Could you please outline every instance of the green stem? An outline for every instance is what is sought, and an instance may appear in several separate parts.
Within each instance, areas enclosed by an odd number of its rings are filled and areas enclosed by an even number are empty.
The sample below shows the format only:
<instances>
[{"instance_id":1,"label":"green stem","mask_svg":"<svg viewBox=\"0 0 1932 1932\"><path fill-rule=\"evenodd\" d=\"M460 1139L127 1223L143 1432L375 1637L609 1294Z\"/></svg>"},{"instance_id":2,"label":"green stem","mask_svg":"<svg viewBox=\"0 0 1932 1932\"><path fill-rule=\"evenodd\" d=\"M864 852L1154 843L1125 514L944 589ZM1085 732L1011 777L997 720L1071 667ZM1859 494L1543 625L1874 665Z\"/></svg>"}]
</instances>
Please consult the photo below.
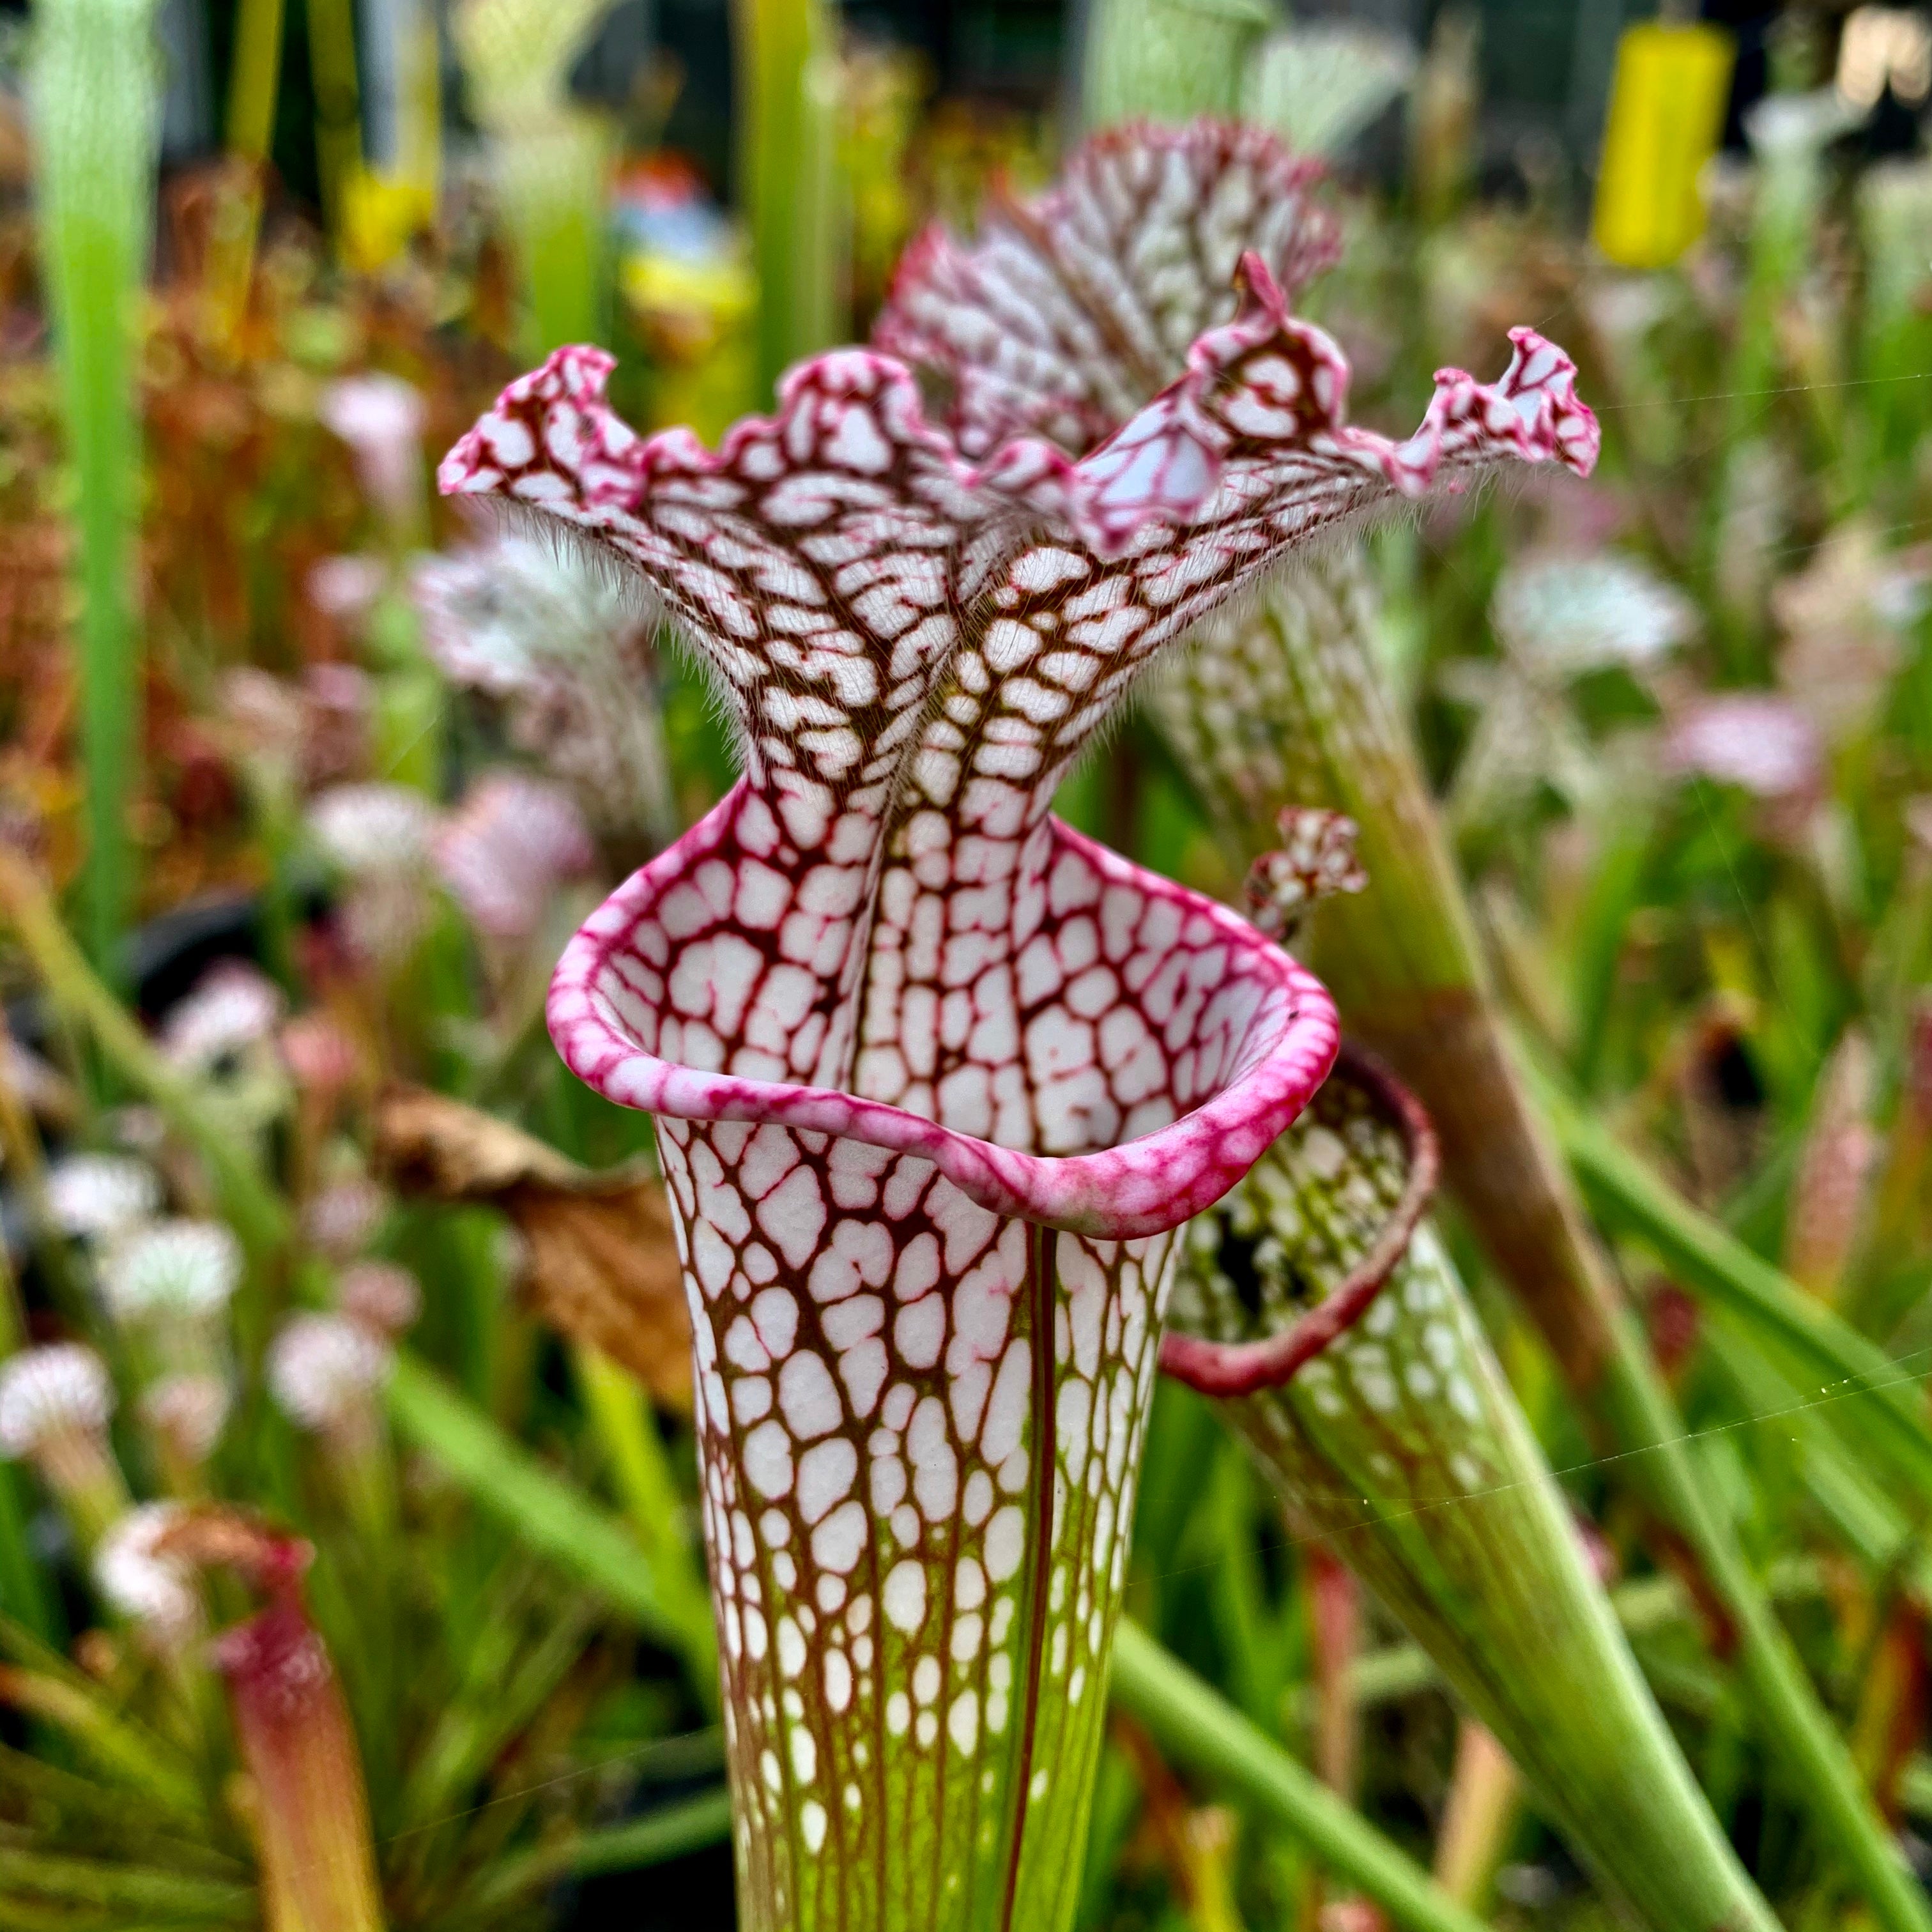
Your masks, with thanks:
<instances>
[{"instance_id":1,"label":"green stem","mask_svg":"<svg viewBox=\"0 0 1932 1932\"><path fill-rule=\"evenodd\" d=\"M1924 1414L1922 1378L1901 1370L1883 1350L1679 1195L1602 1125L1581 1114L1546 1087L1540 1094L1571 1169L1600 1215L1637 1235L1682 1286L1726 1310L1808 1376L1821 1378L1856 1400L1870 1442L1921 1494L1932 1498L1932 1429Z\"/></svg>"},{"instance_id":2,"label":"green stem","mask_svg":"<svg viewBox=\"0 0 1932 1932\"><path fill-rule=\"evenodd\" d=\"M69 1910L93 1907L128 1912L153 1913L169 1922L237 1926L256 1922L256 1894L248 1887L118 1862L70 1858L34 1850L0 1848L0 1896L45 1901ZM51 1922L35 1917L20 1922L37 1924Z\"/></svg>"},{"instance_id":3,"label":"green stem","mask_svg":"<svg viewBox=\"0 0 1932 1932\"><path fill-rule=\"evenodd\" d=\"M1377 1707L1440 1686L1445 1680L1435 1661L1419 1644L1406 1642L1390 1645L1362 1657L1351 1669L1346 1680L1348 1696L1364 1708ZM1696 1607L1682 1582L1673 1575L1648 1574L1621 1585L1609 1593L1610 1606L1627 1637L1639 1640L1678 1627L1692 1628L1696 1621ZM1766 1580L1775 1600L1816 1600L1824 1590L1824 1577L1816 1562L1803 1557L1786 1559ZM1312 1686L1301 1686L1293 1693L1286 1707L1288 1721L1304 1727L1315 1721L1316 1708Z\"/></svg>"},{"instance_id":4,"label":"green stem","mask_svg":"<svg viewBox=\"0 0 1932 1932\"><path fill-rule=\"evenodd\" d=\"M622 1527L566 1479L553 1472L457 1394L428 1366L405 1352L398 1354L388 1387L388 1414L399 1434L440 1464L476 1501L528 1544L596 1588L610 1605L683 1658L694 1691L709 1708L715 1708L718 1692L714 1634L708 1606L701 1598L693 1605Z\"/></svg>"},{"instance_id":5,"label":"green stem","mask_svg":"<svg viewBox=\"0 0 1932 1932\"><path fill-rule=\"evenodd\" d=\"M0 1698L10 1709L58 1730L99 1768L178 1819L205 1818L206 1798L192 1771L157 1739L109 1707L98 1688L42 1670L7 1668L0 1671Z\"/></svg>"},{"instance_id":6,"label":"green stem","mask_svg":"<svg viewBox=\"0 0 1932 1932\"><path fill-rule=\"evenodd\" d=\"M24 1209L43 1282L56 1307L72 1322L83 1324L89 1306L88 1287L82 1282L67 1238L55 1220L47 1192L46 1159L38 1126L19 1094L0 1073L0 1157ZM7 1311L7 1347L21 1346L28 1330L17 1280L9 1280L10 1304ZM4 1051L9 1037L3 1017L0 1018L0 1052Z\"/></svg>"},{"instance_id":7,"label":"green stem","mask_svg":"<svg viewBox=\"0 0 1932 1932\"><path fill-rule=\"evenodd\" d=\"M523 1899L563 1879L645 1869L724 1840L730 1835L731 1810L729 1792L721 1786L618 1824L588 1831L500 1863L472 1897L472 1908L479 1915Z\"/></svg>"},{"instance_id":8,"label":"green stem","mask_svg":"<svg viewBox=\"0 0 1932 1932\"><path fill-rule=\"evenodd\" d=\"M836 174L836 67L823 0L732 0L741 133L737 160L738 198L749 220L759 290L756 377L760 395L767 394L785 368L801 358L833 344L843 333L838 311L837 184Z\"/></svg>"},{"instance_id":9,"label":"green stem","mask_svg":"<svg viewBox=\"0 0 1932 1932\"><path fill-rule=\"evenodd\" d=\"M1240 116L1262 37L1276 20L1276 9L1266 0L1098 0L1091 10L1084 55L1083 97L1087 121L1094 128L1127 119L1184 121L1203 112L1232 118Z\"/></svg>"},{"instance_id":10,"label":"green stem","mask_svg":"<svg viewBox=\"0 0 1932 1932\"><path fill-rule=\"evenodd\" d=\"M209 277L217 328L230 340L246 311L260 224L264 174L272 136L281 64L285 0L242 0L238 10L227 115L226 146L241 173L235 192L219 206Z\"/></svg>"},{"instance_id":11,"label":"green stem","mask_svg":"<svg viewBox=\"0 0 1932 1932\"><path fill-rule=\"evenodd\" d=\"M596 1348L585 1343L572 1349L578 1382L591 1422L610 1462L612 1477L634 1538L676 1605L680 1623L710 1630L711 1625L704 1575L683 1528L686 1511L666 1450L644 1391L634 1378Z\"/></svg>"},{"instance_id":12,"label":"green stem","mask_svg":"<svg viewBox=\"0 0 1932 1932\"><path fill-rule=\"evenodd\" d=\"M310 58L315 96L315 140L323 212L332 233L340 235L347 185L362 166L362 139L352 0L308 0L307 18Z\"/></svg>"},{"instance_id":13,"label":"green stem","mask_svg":"<svg viewBox=\"0 0 1932 1932\"><path fill-rule=\"evenodd\" d=\"M604 184L613 147L613 131L598 116L560 108L554 118L537 125L507 127L495 133L490 146L497 196L516 248L527 304L525 353L536 360L566 344L597 341L604 338Z\"/></svg>"},{"instance_id":14,"label":"green stem","mask_svg":"<svg viewBox=\"0 0 1932 1932\"><path fill-rule=\"evenodd\" d=\"M242 0L239 8L227 114L226 142L230 152L257 164L266 158L271 142L280 73L284 10L282 0Z\"/></svg>"},{"instance_id":15,"label":"green stem","mask_svg":"<svg viewBox=\"0 0 1932 1932\"><path fill-rule=\"evenodd\" d=\"M1682 1441L1683 1423L1643 1351L1633 1323L1626 1318L1618 1324L1624 1342L1606 1379L1604 1396L1623 1442L1648 1448L1647 1484L1668 1516L1688 1538L1736 1629L1738 1666L1814 1818L1855 1876L1880 1923L1903 1932L1932 1927L1926 1899L1897 1845L1873 1809L1848 1750L1826 1716L1798 1658L1734 1538L1703 1490Z\"/></svg>"},{"instance_id":16,"label":"green stem","mask_svg":"<svg viewBox=\"0 0 1932 1932\"><path fill-rule=\"evenodd\" d=\"M261 232L262 180L268 164L268 145L274 136L274 104L282 77L282 19L285 0L243 0L236 19L236 55L228 84L228 152L238 166L234 193L219 202L208 274L217 331L230 343L247 310L250 285L255 277L255 242Z\"/></svg>"},{"instance_id":17,"label":"green stem","mask_svg":"<svg viewBox=\"0 0 1932 1932\"><path fill-rule=\"evenodd\" d=\"M1723 1321L1712 1324L1702 1338L1704 1352L1745 1412L1770 1421L1798 1440L1803 1480L1822 1517L1871 1578L1901 1577L1922 1598L1932 1602L1932 1561L1916 1528L1840 1437L1828 1410L1808 1403L1802 1393L1762 1355L1751 1336Z\"/></svg>"},{"instance_id":18,"label":"green stem","mask_svg":"<svg viewBox=\"0 0 1932 1932\"><path fill-rule=\"evenodd\" d=\"M1485 1922L1438 1889L1418 1865L1134 1623L1124 1618L1116 1629L1112 1656L1111 1694L1114 1706L1136 1718L1175 1761L1232 1788L1269 1820L1301 1841L1324 1868L1382 1906L1405 1932L1480 1932Z\"/></svg>"},{"instance_id":19,"label":"green stem","mask_svg":"<svg viewBox=\"0 0 1932 1932\"><path fill-rule=\"evenodd\" d=\"M31 86L36 143L41 253L55 322L57 368L78 492L81 736L89 845L86 884L87 944L97 968L113 977L122 971L122 946L136 887L128 815L137 766L143 666L134 588L142 473L135 356L155 186L158 63L152 40L153 0L39 0Z\"/></svg>"},{"instance_id":20,"label":"green stem","mask_svg":"<svg viewBox=\"0 0 1932 1932\"><path fill-rule=\"evenodd\" d=\"M27 1535L28 1508L22 1472L10 1466L0 1472L0 1612L47 1642L58 1642L62 1636L46 1579L29 1545Z\"/></svg>"},{"instance_id":21,"label":"green stem","mask_svg":"<svg viewBox=\"0 0 1932 1932\"><path fill-rule=\"evenodd\" d=\"M0 1616L10 1618L46 1642L61 1642L60 1618L40 1564L26 1538L29 1504L23 1471L10 1466L0 1470ZM27 1329L22 1318L20 1288L10 1258L0 1251L0 1277L4 1277L4 1294L0 1294L0 1358L5 1358L27 1342ZM0 1073L0 1110L14 1098Z\"/></svg>"},{"instance_id":22,"label":"green stem","mask_svg":"<svg viewBox=\"0 0 1932 1932\"><path fill-rule=\"evenodd\" d=\"M1741 298L1739 319L1724 386L1730 393L1731 442L1748 435L1762 413L1765 395L1787 379L1778 327L1781 313L1802 282L1814 252L1816 227L1828 186L1826 160L1828 143L1845 128L1820 118L1813 130L1779 138L1756 130L1750 139L1756 172L1745 285Z\"/></svg>"},{"instance_id":23,"label":"green stem","mask_svg":"<svg viewBox=\"0 0 1932 1932\"><path fill-rule=\"evenodd\" d=\"M613 1480L634 1533L646 1548L676 1522L681 1506L661 1439L658 1437L641 1386L626 1371L591 1344L580 1342L572 1346L573 1364L584 1404L610 1462Z\"/></svg>"},{"instance_id":24,"label":"green stem","mask_svg":"<svg viewBox=\"0 0 1932 1932\"><path fill-rule=\"evenodd\" d=\"M296 991L296 936L298 924L296 860L301 826L299 802L292 785L265 782L253 788L255 828L265 864L265 876L256 902L261 960L265 970L287 991Z\"/></svg>"}]
</instances>

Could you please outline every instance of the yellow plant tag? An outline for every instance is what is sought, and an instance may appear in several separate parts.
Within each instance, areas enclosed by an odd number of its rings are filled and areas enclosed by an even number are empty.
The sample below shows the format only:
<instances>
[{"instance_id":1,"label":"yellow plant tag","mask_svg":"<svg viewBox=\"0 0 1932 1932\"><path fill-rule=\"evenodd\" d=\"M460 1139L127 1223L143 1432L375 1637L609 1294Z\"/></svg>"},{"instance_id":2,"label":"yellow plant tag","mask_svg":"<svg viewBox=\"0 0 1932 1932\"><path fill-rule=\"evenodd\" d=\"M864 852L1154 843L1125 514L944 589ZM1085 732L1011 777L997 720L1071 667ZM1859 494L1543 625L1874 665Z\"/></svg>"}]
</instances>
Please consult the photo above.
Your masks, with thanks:
<instances>
[{"instance_id":1,"label":"yellow plant tag","mask_svg":"<svg viewBox=\"0 0 1932 1932\"><path fill-rule=\"evenodd\" d=\"M1678 259L1702 232L1704 218L1698 180L1720 137L1734 56L1730 35L1709 25L1648 22L1632 25L1619 42L1595 200L1592 238L1604 256L1631 269L1662 268Z\"/></svg>"},{"instance_id":2,"label":"yellow plant tag","mask_svg":"<svg viewBox=\"0 0 1932 1932\"><path fill-rule=\"evenodd\" d=\"M357 273L374 274L400 257L417 236L433 227L436 214L435 193L422 184L387 172L359 166L344 181L339 246L344 261Z\"/></svg>"}]
</instances>

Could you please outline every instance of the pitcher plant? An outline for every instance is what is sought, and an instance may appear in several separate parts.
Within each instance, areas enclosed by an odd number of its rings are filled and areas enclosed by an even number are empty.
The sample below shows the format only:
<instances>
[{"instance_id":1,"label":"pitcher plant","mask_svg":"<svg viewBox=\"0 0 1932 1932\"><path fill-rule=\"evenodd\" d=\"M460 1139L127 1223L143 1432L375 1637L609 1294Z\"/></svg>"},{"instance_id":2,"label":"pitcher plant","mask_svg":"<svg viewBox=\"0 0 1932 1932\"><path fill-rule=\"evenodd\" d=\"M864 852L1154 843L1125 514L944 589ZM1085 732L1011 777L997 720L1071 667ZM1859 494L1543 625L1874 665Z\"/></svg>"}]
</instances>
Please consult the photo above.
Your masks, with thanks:
<instances>
[{"instance_id":1,"label":"pitcher plant","mask_svg":"<svg viewBox=\"0 0 1932 1932\"><path fill-rule=\"evenodd\" d=\"M1644 1924L1693 1932L1720 1924L1770 1932L1777 1923L1733 1856L1638 1670L1564 1499L1508 1386L1450 1253L1425 1212L1439 1165L1433 1129L1419 1104L1370 1054L1345 1043L1334 1072L1306 1111L1232 1192L1184 1233L1163 1367L1215 1402L1280 1496L1294 1526L1346 1562L1430 1653L1460 1696L1504 1745L1573 1848ZM1285 812L1286 849L1258 861L1249 885L1260 923L1280 930L1318 896L1364 884L1330 813Z\"/></svg>"},{"instance_id":2,"label":"pitcher plant","mask_svg":"<svg viewBox=\"0 0 1932 1932\"><path fill-rule=\"evenodd\" d=\"M1346 364L1328 337L1290 315L1286 295L1326 248L1297 168L1270 143L1220 128L1100 145L1067 211L1135 242L1100 256L1144 338L1134 369L1179 355L1185 372L1084 456L1018 432L950 434L928 418L911 371L878 350L836 351L790 371L775 418L740 422L714 454L682 430L640 440L603 403L608 357L570 348L512 385L443 464L445 490L494 497L591 543L640 579L707 668L736 730L744 776L710 815L620 888L577 935L553 983L550 1023L566 1063L602 1094L656 1115L695 1330L700 1478L724 1673L741 1908L751 1927L1064 1928L1073 1910L1140 1445L1178 1226L1231 1188L1307 1103L1335 1052L1333 1007L1316 980L1236 915L1109 854L1050 816L1054 791L1154 655L1306 542L1347 520L1510 460L1590 466L1597 438L1566 356L1527 329L1498 382L1444 371L1421 428L1398 442L1348 424ZM1021 258L974 292L1021 375L1046 358L1099 374L1102 344ZM1066 409L1112 404L1065 385ZM1199 297L1201 262L1230 288Z\"/></svg>"}]
</instances>

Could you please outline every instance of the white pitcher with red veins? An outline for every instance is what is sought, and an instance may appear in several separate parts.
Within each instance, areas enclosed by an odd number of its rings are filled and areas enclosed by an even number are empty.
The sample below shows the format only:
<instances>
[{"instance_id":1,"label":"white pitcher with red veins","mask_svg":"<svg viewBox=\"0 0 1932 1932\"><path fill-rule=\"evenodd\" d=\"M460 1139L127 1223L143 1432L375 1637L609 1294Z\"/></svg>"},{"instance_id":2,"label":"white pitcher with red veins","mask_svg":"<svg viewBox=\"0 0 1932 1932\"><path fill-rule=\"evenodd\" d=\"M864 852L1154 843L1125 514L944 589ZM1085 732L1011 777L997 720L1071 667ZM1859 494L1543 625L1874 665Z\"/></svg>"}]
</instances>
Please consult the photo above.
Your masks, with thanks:
<instances>
[{"instance_id":1,"label":"white pitcher with red veins","mask_svg":"<svg viewBox=\"0 0 1932 1932\"><path fill-rule=\"evenodd\" d=\"M951 428L928 418L913 371L879 350L831 352L790 372L775 416L740 422L712 454L682 430L640 440L604 406L607 356L569 348L511 386L442 464L445 490L491 495L572 530L638 574L711 674L736 728L744 776L707 818L622 886L578 934L554 980L550 1022L565 1060L604 1095L656 1115L694 1322L704 1512L722 1647L742 1922L751 1928L1062 1932L1072 1914L1141 1445L1178 1226L1230 1189L1306 1103L1336 1049L1333 1006L1314 978L1236 915L1108 853L1050 816L1054 790L1153 655L1322 530L1504 460L1592 464L1597 439L1567 357L1525 330L1499 382L1445 372L1420 430L1399 444L1346 423L1347 366L1323 332L1291 317L1286 296L1330 251L1305 168L1261 136L1211 127L1104 139L1083 151L1059 194L1010 218L1010 248L985 263L932 239L918 259L974 274L944 304L952 326L987 339L997 381L1064 370L1052 400L1071 421L1113 404L1118 370L1185 370L1084 454L1052 442L1058 416L992 434L977 392L957 388ZM894 345L929 359L930 316Z\"/></svg>"}]
</instances>

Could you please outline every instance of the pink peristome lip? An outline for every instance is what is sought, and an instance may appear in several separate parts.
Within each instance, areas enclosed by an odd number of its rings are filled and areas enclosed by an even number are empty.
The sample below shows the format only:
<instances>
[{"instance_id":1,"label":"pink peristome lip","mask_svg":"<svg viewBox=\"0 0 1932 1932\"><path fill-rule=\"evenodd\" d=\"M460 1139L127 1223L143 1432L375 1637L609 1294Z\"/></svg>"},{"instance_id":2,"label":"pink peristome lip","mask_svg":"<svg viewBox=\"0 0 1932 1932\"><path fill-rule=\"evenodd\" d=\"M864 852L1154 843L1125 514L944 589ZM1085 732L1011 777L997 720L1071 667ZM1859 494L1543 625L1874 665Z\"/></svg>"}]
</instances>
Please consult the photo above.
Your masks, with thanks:
<instances>
[{"instance_id":1,"label":"pink peristome lip","mask_svg":"<svg viewBox=\"0 0 1932 1932\"><path fill-rule=\"evenodd\" d=\"M898 1106L838 1090L687 1064L652 1051L665 1024L695 1017L671 1005L665 971L674 954L730 930L728 908L700 932L673 934L663 923L665 900L712 859L748 793L742 782L703 822L614 893L578 933L556 970L548 1004L550 1028L562 1058L578 1077L615 1103L686 1120L760 1121L838 1136L927 1158L974 1202L995 1213L1112 1240L1148 1236L1172 1228L1222 1196L1297 1115L1329 1071L1340 1039L1334 1004L1319 981L1240 918L1210 900L1132 865L1058 821L1049 821L1054 866L1084 871L1114 907L1109 964L1149 989L1161 984L1163 962L1184 960L1192 976L1218 982L1198 1003L1204 1039L1178 1039L1170 1066L1218 1052L1222 1075L1171 1121L1117 1145L1060 1156L1030 1154L949 1128ZM1175 932L1172 948L1158 956L1135 939L1152 926ZM1129 899L1140 902L1130 928Z\"/></svg>"},{"instance_id":2,"label":"pink peristome lip","mask_svg":"<svg viewBox=\"0 0 1932 1932\"><path fill-rule=\"evenodd\" d=\"M1432 1124L1419 1102L1372 1054L1351 1042L1342 1042L1338 1056L1348 1076L1375 1094L1399 1125L1408 1145L1410 1166L1402 1200L1356 1264L1324 1299L1279 1334L1246 1342L1226 1342L1168 1328L1161 1340L1162 1370L1205 1396L1238 1398L1282 1386L1363 1316L1399 1264L1436 1190L1440 1168L1439 1150Z\"/></svg>"}]
</instances>

